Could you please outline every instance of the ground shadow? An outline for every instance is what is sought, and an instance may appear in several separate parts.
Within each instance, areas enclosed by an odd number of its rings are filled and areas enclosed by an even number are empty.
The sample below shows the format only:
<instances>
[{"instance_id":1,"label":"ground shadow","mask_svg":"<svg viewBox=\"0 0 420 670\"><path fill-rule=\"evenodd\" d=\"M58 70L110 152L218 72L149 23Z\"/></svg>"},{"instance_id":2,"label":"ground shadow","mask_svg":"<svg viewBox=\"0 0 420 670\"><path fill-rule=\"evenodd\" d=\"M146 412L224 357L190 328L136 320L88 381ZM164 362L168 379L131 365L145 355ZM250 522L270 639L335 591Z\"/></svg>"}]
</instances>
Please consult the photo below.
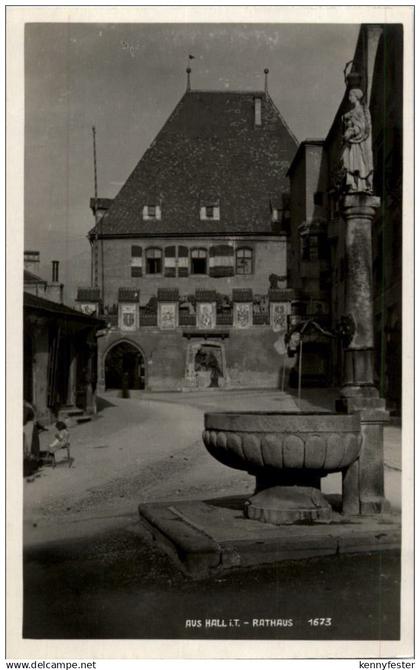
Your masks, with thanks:
<instances>
[{"instance_id":1,"label":"ground shadow","mask_svg":"<svg viewBox=\"0 0 420 670\"><path fill-rule=\"evenodd\" d=\"M245 502L250 498L252 494L247 495L239 495L208 499L204 500L203 502L214 507L224 508L243 512ZM330 504L334 512L341 513L342 511L342 496L338 494L326 494L325 496Z\"/></svg>"},{"instance_id":2,"label":"ground shadow","mask_svg":"<svg viewBox=\"0 0 420 670\"><path fill-rule=\"evenodd\" d=\"M99 412L110 407L115 407L115 405L104 398L98 396L97 399L97 411Z\"/></svg>"},{"instance_id":3,"label":"ground shadow","mask_svg":"<svg viewBox=\"0 0 420 670\"><path fill-rule=\"evenodd\" d=\"M301 391L300 407L301 411L316 411L317 409L331 412L335 412L335 402L339 395L339 390L332 388L317 388L302 388ZM287 392L295 401L299 405L297 389L287 388Z\"/></svg>"},{"instance_id":4,"label":"ground shadow","mask_svg":"<svg viewBox=\"0 0 420 670\"><path fill-rule=\"evenodd\" d=\"M243 510L244 503L250 498L251 493L250 495L243 495L229 496L217 498L208 499L203 501L205 503L217 507L225 508L235 510Z\"/></svg>"}]
</instances>

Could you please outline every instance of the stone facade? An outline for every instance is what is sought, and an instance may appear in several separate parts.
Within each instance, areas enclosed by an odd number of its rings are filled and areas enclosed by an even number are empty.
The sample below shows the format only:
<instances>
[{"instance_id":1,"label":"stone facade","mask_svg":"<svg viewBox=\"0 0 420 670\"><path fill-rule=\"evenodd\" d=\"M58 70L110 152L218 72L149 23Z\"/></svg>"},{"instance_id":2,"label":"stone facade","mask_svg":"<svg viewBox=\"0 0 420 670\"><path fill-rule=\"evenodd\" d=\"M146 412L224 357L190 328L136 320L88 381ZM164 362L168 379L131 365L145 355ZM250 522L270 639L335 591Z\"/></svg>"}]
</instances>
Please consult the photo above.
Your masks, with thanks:
<instances>
[{"instance_id":1,"label":"stone facade","mask_svg":"<svg viewBox=\"0 0 420 670\"><path fill-rule=\"evenodd\" d=\"M151 391L176 390L191 390L210 387L210 370L199 370L197 364L197 353L201 350L213 347L221 361L221 367L218 387L222 388L279 388L283 364L286 364L287 374L293 361L279 351L279 340L283 338L283 333L275 333L267 326L254 326L249 329L217 328L213 331L201 332L192 327L178 328L171 330L163 330L152 327L144 327L132 333L125 333L117 328L108 330L106 335L98 339L98 388L99 392L116 387L108 386L106 376L108 356L112 356L113 350L123 342L139 352L143 360L144 370L144 389Z\"/></svg>"},{"instance_id":2,"label":"stone facade","mask_svg":"<svg viewBox=\"0 0 420 670\"><path fill-rule=\"evenodd\" d=\"M251 288L255 294L266 294L269 284L269 275L274 273L282 277L279 286L286 287L287 235L282 235L259 237L255 235L246 238L234 237L206 237L202 238L180 237L175 240L169 237L153 237L141 240L142 254L144 260L147 249L160 249L164 258L165 249L174 247L176 255L172 257L174 272L166 276L163 260L161 272L150 274L145 267L140 276L132 276L132 246L139 246L140 241L135 239L106 239L103 243L103 251L105 278L104 283L104 306L111 307L118 303L118 292L121 287L132 287L140 290L142 305L146 305L150 299L156 296L158 289L176 286L181 296L195 293L196 289L211 289L224 294L230 294L234 288ZM209 274L210 249L218 246L230 246L232 250L232 267L233 271L231 276L215 277ZM202 274L191 272L191 251L198 248L206 251L207 270ZM252 253L252 264L250 274L240 274L236 272L237 262L237 252L243 249L249 249ZM188 256L179 256L179 248L188 250ZM101 274L101 254L99 254L99 265ZM187 258L187 265L181 262L183 258ZM187 271L180 273L181 267Z\"/></svg>"},{"instance_id":3,"label":"stone facade","mask_svg":"<svg viewBox=\"0 0 420 670\"><path fill-rule=\"evenodd\" d=\"M363 306L365 316L355 307L360 322L371 323L366 311L373 310L373 323L368 345L375 350L373 378L381 394L387 398L390 409L399 411L401 396L401 322L402 227L402 28L396 25L362 26L352 65L352 73L358 73L358 85L366 98L372 122L372 140L374 175L373 192L380 198L381 206L376 209L372 227L372 240L358 245L355 258L350 252L353 247L351 239L367 235L366 227L361 220L345 224L342 204L337 189L340 173L343 133L342 117L350 108L347 91L325 140L308 140L302 143L289 169L291 184L291 231L288 250L288 264L291 287L303 291L302 319L316 302L327 302L330 315L328 326L335 332L342 318L347 315L345 282L350 262L357 287L355 300L363 300L363 285L372 281L373 304ZM341 340L336 340L331 350L334 374L331 383L340 386L346 377L346 364ZM374 263L366 269L363 254L371 255ZM360 263L373 278L361 276Z\"/></svg>"}]
</instances>

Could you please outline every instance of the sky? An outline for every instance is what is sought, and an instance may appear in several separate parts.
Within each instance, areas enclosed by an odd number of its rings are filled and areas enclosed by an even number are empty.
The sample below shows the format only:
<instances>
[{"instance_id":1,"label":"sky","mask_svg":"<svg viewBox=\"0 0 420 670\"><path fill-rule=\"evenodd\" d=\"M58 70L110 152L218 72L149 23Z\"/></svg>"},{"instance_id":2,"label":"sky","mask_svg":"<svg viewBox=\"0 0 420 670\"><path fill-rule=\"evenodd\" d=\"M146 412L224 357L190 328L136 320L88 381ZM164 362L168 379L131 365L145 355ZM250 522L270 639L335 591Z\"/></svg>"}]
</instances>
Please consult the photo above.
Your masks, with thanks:
<instances>
[{"instance_id":1,"label":"sky","mask_svg":"<svg viewBox=\"0 0 420 670\"><path fill-rule=\"evenodd\" d=\"M94 194L92 126L96 126L99 197L114 197L185 92L188 55L193 54L191 82L193 89L234 90L262 90L264 86L264 68L269 67L268 91L297 140L325 137L345 90L343 72L345 64L352 59L359 30L359 24L157 24L27 23L25 29L25 249L39 250L41 254L40 274L49 280L52 260L60 260L60 279L66 286L65 300L72 304L78 286L88 286L90 281L90 247L86 236L94 221L88 202Z\"/></svg>"}]
</instances>

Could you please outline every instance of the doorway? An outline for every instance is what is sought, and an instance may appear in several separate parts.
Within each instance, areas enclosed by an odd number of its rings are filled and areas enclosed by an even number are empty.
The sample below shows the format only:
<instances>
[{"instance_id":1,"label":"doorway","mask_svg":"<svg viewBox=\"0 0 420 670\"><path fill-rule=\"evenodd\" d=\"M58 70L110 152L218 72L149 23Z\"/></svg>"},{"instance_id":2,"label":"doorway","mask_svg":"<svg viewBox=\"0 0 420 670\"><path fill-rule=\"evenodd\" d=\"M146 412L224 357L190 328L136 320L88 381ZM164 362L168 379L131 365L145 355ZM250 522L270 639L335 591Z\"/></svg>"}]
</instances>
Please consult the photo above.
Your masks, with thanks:
<instances>
[{"instance_id":1,"label":"doorway","mask_svg":"<svg viewBox=\"0 0 420 670\"><path fill-rule=\"evenodd\" d=\"M185 379L187 387L204 388L220 388L225 387L228 381L227 377L226 362L224 346L221 342L204 340L196 342L189 342L187 349L187 353Z\"/></svg>"},{"instance_id":2,"label":"doorway","mask_svg":"<svg viewBox=\"0 0 420 670\"><path fill-rule=\"evenodd\" d=\"M128 388L132 390L143 390L145 387L145 367L144 356L137 346L127 341L116 343L107 353L105 359L105 390Z\"/></svg>"}]
</instances>

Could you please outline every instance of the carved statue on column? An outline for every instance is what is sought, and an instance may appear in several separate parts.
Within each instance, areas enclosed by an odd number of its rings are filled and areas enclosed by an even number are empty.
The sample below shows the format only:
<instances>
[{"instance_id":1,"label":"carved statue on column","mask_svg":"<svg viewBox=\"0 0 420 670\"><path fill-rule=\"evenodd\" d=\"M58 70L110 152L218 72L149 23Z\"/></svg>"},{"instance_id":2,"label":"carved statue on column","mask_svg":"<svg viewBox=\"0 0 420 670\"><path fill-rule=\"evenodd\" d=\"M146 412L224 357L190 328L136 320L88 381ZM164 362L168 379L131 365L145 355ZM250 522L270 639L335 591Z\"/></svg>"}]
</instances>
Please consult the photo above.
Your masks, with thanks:
<instances>
[{"instance_id":1,"label":"carved statue on column","mask_svg":"<svg viewBox=\"0 0 420 670\"><path fill-rule=\"evenodd\" d=\"M349 91L349 100L353 108L342 117L343 125L343 140L344 146L341 158L344 172L344 188L347 193L372 193L373 185L373 165L371 135L371 122L369 110L362 100L364 94L360 89L354 88Z\"/></svg>"}]
</instances>

